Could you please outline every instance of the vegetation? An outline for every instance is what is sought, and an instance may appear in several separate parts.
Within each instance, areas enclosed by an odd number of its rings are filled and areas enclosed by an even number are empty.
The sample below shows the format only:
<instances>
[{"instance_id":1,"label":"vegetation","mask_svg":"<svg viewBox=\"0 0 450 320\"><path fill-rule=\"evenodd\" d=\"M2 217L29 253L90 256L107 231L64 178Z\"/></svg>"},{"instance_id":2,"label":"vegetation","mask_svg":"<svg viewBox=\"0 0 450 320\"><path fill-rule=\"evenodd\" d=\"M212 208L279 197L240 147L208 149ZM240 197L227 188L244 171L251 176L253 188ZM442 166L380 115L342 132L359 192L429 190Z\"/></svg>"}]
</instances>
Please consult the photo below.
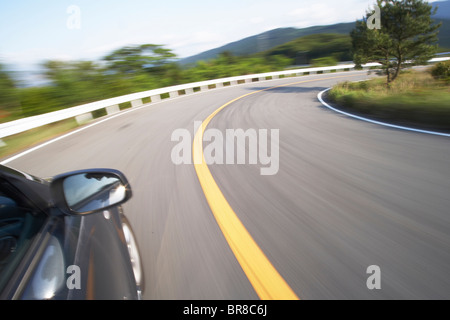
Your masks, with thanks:
<instances>
[{"instance_id":1,"label":"vegetation","mask_svg":"<svg viewBox=\"0 0 450 320\"><path fill-rule=\"evenodd\" d=\"M380 14L381 20L379 28L368 28L368 22L373 13L369 12L363 20L356 23L356 27L351 33L355 64L360 65L367 62L377 62L381 64L384 71L387 76L386 81L387 86L398 77L402 67L409 61L419 64L423 63L432 58L437 50L437 39L438 30L441 24L435 24L431 18L432 15L436 13L436 8L432 11L432 6L421 0L377 0L377 5L380 10Z\"/></svg>"},{"instance_id":2,"label":"vegetation","mask_svg":"<svg viewBox=\"0 0 450 320\"><path fill-rule=\"evenodd\" d=\"M305 36L276 47L259 54L260 56L269 57L276 55L280 55L292 59L295 64L309 63L312 60L323 58L332 59L336 61L347 61L352 60L352 53L351 55L352 46L351 39L349 35L338 34L334 33L328 33L326 34L317 34Z\"/></svg>"},{"instance_id":3,"label":"vegetation","mask_svg":"<svg viewBox=\"0 0 450 320\"><path fill-rule=\"evenodd\" d=\"M322 57L320 58L312 59L311 62L312 66L315 67L333 66L337 65L338 61L333 57Z\"/></svg>"},{"instance_id":4,"label":"vegetation","mask_svg":"<svg viewBox=\"0 0 450 320\"><path fill-rule=\"evenodd\" d=\"M437 50L438 33L441 23L436 23L430 18L436 11L432 6L422 0L393 0L385 1L377 0L377 5L380 10L381 24L376 28L369 28L367 22L372 20L373 12L368 12L364 19L356 23L356 27L351 33L355 64L360 65L369 62L379 62L382 66L382 72L386 75L386 79L376 78L371 80L359 82L344 82L332 88L328 93L328 98L345 110L371 118L391 123L438 131L450 132L450 62L441 62L424 72L402 69L407 65L422 64L432 57Z\"/></svg>"},{"instance_id":5,"label":"vegetation","mask_svg":"<svg viewBox=\"0 0 450 320\"><path fill-rule=\"evenodd\" d=\"M0 122L5 122L20 118L27 117L117 96L174 85L225 77L282 70L294 64L297 51L308 51L308 61L318 66L334 64L341 59L348 59L351 45L349 36L336 34L322 34L324 35L307 36L260 54L245 56L236 56L228 52L221 53L214 59L198 62L194 65L183 68L176 62L176 56L171 51L159 45L149 44L129 46L116 50L97 62L89 61L46 61L43 65L44 75L51 82L45 86L21 88L0 66Z\"/></svg>"},{"instance_id":6,"label":"vegetation","mask_svg":"<svg viewBox=\"0 0 450 320\"><path fill-rule=\"evenodd\" d=\"M4 121L3 119L7 118L9 113L13 112L19 108L17 93L16 84L8 74L8 73L4 71L2 66L0 63L0 121Z\"/></svg>"},{"instance_id":7,"label":"vegetation","mask_svg":"<svg viewBox=\"0 0 450 320\"><path fill-rule=\"evenodd\" d=\"M438 80L444 80L446 83L450 84L450 61L446 61L444 62L440 62L435 65L431 70L431 73L434 78Z\"/></svg>"},{"instance_id":8,"label":"vegetation","mask_svg":"<svg viewBox=\"0 0 450 320\"><path fill-rule=\"evenodd\" d=\"M443 66L439 64L426 71L403 71L399 76L397 81L393 82L390 88L386 87L384 80L380 78L359 82L344 82L334 87L328 94L328 98L337 104L345 110L379 120L426 129L437 130L450 133L450 84L438 76L432 76L441 72Z\"/></svg>"}]
</instances>

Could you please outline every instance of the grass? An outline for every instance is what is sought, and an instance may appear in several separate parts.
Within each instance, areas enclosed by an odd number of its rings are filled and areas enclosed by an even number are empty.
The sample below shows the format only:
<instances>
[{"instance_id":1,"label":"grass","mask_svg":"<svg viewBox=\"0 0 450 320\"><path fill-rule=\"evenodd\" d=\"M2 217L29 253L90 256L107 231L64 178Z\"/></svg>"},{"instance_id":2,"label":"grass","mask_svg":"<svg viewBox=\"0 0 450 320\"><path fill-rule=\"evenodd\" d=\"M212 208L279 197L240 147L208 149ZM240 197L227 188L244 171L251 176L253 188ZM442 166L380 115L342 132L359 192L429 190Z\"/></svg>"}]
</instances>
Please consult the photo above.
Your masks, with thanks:
<instances>
[{"instance_id":1,"label":"grass","mask_svg":"<svg viewBox=\"0 0 450 320\"><path fill-rule=\"evenodd\" d=\"M62 135L71 131L80 126L77 122L75 118L71 118L43 126L10 136L0 139L4 143L0 143L0 159L4 159L15 154ZM92 112L93 119L98 119L108 115L106 109L100 109ZM132 107L131 102L127 102L119 104L119 109L122 110L128 109ZM150 103L150 98L143 99L143 103Z\"/></svg>"},{"instance_id":2,"label":"grass","mask_svg":"<svg viewBox=\"0 0 450 320\"><path fill-rule=\"evenodd\" d=\"M329 91L327 97L338 105L344 110L375 119L401 125L405 125L423 129L445 132L450 132L450 85L444 81L434 79L431 75L430 70L422 71L409 70L404 72L387 88L384 77L377 78L360 82L346 82L338 84Z\"/></svg>"},{"instance_id":3,"label":"grass","mask_svg":"<svg viewBox=\"0 0 450 320\"><path fill-rule=\"evenodd\" d=\"M70 131L79 126L78 125L74 118L61 121L47 125L20 133L12 136L6 137L1 140L6 144L0 147L0 158L4 158L32 147L36 145Z\"/></svg>"}]
</instances>

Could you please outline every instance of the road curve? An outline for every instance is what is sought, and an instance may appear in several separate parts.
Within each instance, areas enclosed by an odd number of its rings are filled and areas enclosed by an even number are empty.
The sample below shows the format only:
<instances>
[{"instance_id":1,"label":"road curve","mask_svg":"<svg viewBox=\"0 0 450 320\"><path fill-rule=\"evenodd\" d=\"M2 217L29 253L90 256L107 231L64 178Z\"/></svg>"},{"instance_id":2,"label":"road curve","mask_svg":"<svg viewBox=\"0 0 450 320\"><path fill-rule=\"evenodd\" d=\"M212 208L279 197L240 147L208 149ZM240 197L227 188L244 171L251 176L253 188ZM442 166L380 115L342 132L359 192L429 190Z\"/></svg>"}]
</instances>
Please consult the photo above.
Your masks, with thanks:
<instances>
[{"instance_id":1,"label":"road curve","mask_svg":"<svg viewBox=\"0 0 450 320\"><path fill-rule=\"evenodd\" d=\"M260 164L211 164L209 169L221 191L246 229L279 273L300 299L450 299L450 280L448 273L450 262L450 138L392 129L349 118L324 108L317 99L317 93L339 81L365 79L367 72L348 72L334 74L316 75L246 84L164 101L127 112L36 150L6 164L39 176L49 176L67 171L92 167L111 167L123 171L130 181L134 192L133 199L123 207L136 232L142 252L147 284L144 299L258 299L258 296L229 246L210 209L192 164L175 165L171 160L171 152L176 143L170 140L174 130L186 127L194 137L194 121L201 121L229 101L246 94L279 85L303 82L258 92L233 102L214 116L208 126L223 132L227 129L279 129L279 169L276 175L260 175ZM369 290L366 283L370 275L365 271L372 265L379 266L381 274L381 289Z\"/></svg>"}]
</instances>

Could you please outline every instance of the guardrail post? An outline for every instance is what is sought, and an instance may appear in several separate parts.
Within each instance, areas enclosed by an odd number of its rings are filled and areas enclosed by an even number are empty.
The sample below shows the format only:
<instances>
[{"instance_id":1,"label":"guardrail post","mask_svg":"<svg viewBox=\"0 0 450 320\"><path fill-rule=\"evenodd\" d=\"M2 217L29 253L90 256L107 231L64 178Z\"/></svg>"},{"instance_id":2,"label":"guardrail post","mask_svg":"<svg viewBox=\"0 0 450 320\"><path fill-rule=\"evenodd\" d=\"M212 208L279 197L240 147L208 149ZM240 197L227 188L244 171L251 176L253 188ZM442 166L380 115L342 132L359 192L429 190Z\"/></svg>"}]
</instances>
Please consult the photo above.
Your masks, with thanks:
<instances>
[{"instance_id":1,"label":"guardrail post","mask_svg":"<svg viewBox=\"0 0 450 320\"><path fill-rule=\"evenodd\" d=\"M161 96L159 95L153 95L155 96L151 96L151 102L153 103L162 101L161 100Z\"/></svg>"},{"instance_id":2,"label":"guardrail post","mask_svg":"<svg viewBox=\"0 0 450 320\"><path fill-rule=\"evenodd\" d=\"M92 113L85 113L87 114L78 115L76 118L77 123L80 125L81 125L90 121L93 119Z\"/></svg>"},{"instance_id":3,"label":"guardrail post","mask_svg":"<svg viewBox=\"0 0 450 320\"><path fill-rule=\"evenodd\" d=\"M208 86L201 86L200 89L200 91L205 91L209 90Z\"/></svg>"},{"instance_id":4,"label":"guardrail post","mask_svg":"<svg viewBox=\"0 0 450 320\"><path fill-rule=\"evenodd\" d=\"M186 95L191 94L193 94L194 93L193 88L187 88L189 89L185 89L185 93Z\"/></svg>"},{"instance_id":5,"label":"guardrail post","mask_svg":"<svg viewBox=\"0 0 450 320\"><path fill-rule=\"evenodd\" d=\"M142 99L138 99L131 101L132 108L133 107L138 107L143 105Z\"/></svg>"},{"instance_id":6,"label":"guardrail post","mask_svg":"<svg viewBox=\"0 0 450 320\"><path fill-rule=\"evenodd\" d=\"M178 91L173 91L169 93L169 97L172 98L178 97L179 96Z\"/></svg>"},{"instance_id":7,"label":"guardrail post","mask_svg":"<svg viewBox=\"0 0 450 320\"><path fill-rule=\"evenodd\" d=\"M0 147L5 147L7 145L1 138L0 141Z\"/></svg>"},{"instance_id":8,"label":"guardrail post","mask_svg":"<svg viewBox=\"0 0 450 320\"><path fill-rule=\"evenodd\" d=\"M224 87L222 82L220 82L216 84L216 88L220 88Z\"/></svg>"},{"instance_id":9,"label":"guardrail post","mask_svg":"<svg viewBox=\"0 0 450 320\"><path fill-rule=\"evenodd\" d=\"M231 81L230 84L230 86L237 85L238 83L238 81Z\"/></svg>"},{"instance_id":10,"label":"guardrail post","mask_svg":"<svg viewBox=\"0 0 450 320\"><path fill-rule=\"evenodd\" d=\"M259 76L258 81L265 81L266 79L266 77L260 77Z\"/></svg>"},{"instance_id":11,"label":"guardrail post","mask_svg":"<svg viewBox=\"0 0 450 320\"><path fill-rule=\"evenodd\" d=\"M109 106L105 108L108 115L110 115L120 112L120 109L118 105L117 104L115 105Z\"/></svg>"}]
</instances>

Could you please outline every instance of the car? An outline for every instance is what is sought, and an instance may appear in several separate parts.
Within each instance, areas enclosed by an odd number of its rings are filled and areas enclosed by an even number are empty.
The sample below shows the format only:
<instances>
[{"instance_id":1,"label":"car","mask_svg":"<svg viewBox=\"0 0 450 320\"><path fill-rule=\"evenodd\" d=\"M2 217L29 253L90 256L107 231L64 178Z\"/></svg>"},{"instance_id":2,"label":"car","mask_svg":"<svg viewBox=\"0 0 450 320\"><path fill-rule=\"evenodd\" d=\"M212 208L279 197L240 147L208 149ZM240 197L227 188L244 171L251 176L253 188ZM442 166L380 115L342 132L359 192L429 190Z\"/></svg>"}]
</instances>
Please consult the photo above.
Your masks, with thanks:
<instances>
[{"instance_id":1,"label":"car","mask_svg":"<svg viewBox=\"0 0 450 320\"><path fill-rule=\"evenodd\" d=\"M144 288L144 277L139 248L131 225L124 213L122 204L132 198L132 191L128 181L122 172L112 169L95 169L79 170L62 174L49 178L39 178L4 165L0 165L0 300L129 300L142 299Z\"/></svg>"}]
</instances>

